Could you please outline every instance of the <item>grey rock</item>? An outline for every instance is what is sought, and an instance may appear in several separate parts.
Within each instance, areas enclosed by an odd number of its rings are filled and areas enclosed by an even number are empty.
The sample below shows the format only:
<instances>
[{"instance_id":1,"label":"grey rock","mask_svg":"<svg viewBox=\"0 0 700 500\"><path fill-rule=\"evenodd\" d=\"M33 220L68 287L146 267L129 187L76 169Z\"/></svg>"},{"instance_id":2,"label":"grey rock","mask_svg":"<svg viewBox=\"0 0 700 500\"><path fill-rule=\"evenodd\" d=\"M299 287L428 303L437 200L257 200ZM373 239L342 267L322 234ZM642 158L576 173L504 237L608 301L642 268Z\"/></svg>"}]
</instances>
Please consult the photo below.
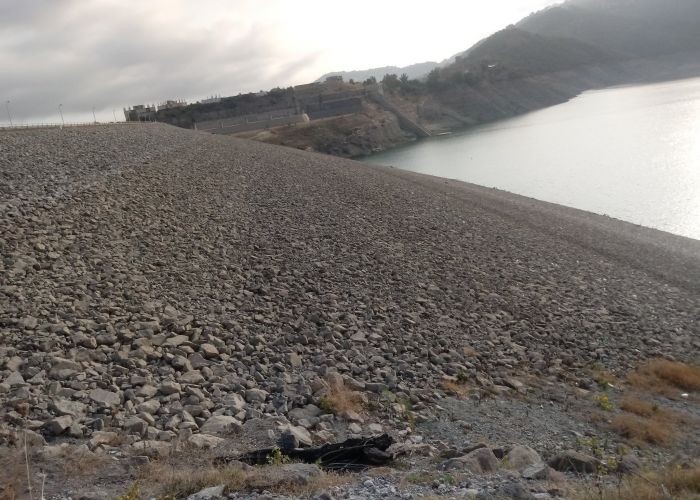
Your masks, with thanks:
<instances>
[{"instance_id":1,"label":"grey rock","mask_svg":"<svg viewBox=\"0 0 700 500\"><path fill-rule=\"evenodd\" d=\"M67 430L68 430L73 422L73 418L69 415L64 415L59 417L54 418L46 422L44 429L50 434L54 436L58 436L62 434Z\"/></svg>"},{"instance_id":2,"label":"grey rock","mask_svg":"<svg viewBox=\"0 0 700 500\"><path fill-rule=\"evenodd\" d=\"M121 402L121 398L119 394L99 388L97 388L90 391L89 394L90 399L95 402L108 407L115 406L119 405Z\"/></svg>"},{"instance_id":3,"label":"grey rock","mask_svg":"<svg viewBox=\"0 0 700 500\"><path fill-rule=\"evenodd\" d=\"M180 384L174 381L170 380L166 380L159 385L158 391L163 394L168 395L181 392L182 388Z\"/></svg>"},{"instance_id":4,"label":"grey rock","mask_svg":"<svg viewBox=\"0 0 700 500\"><path fill-rule=\"evenodd\" d=\"M197 448L204 449L209 449L214 448L227 441L223 438L208 434L193 434L187 439L187 443Z\"/></svg>"},{"instance_id":5,"label":"grey rock","mask_svg":"<svg viewBox=\"0 0 700 500\"><path fill-rule=\"evenodd\" d=\"M124 423L122 427L128 432L132 434L136 434L143 437L148 429L148 423L140 418L136 417L132 417L127 419Z\"/></svg>"},{"instance_id":6,"label":"grey rock","mask_svg":"<svg viewBox=\"0 0 700 500\"><path fill-rule=\"evenodd\" d=\"M499 461L489 448L479 448L463 456L451 459L443 463L440 467L444 470L465 470L477 474L484 474L496 472L500 465Z\"/></svg>"},{"instance_id":7,"label":"grey rock","mask_svg":"<svg viewBox=\"0 0 700 500\"><path fill-rule=\"evenodd\" d=\"M504 458L503 461L507 468L522 472L527 467L531 465L541 463L542 461L541 457L535 450L528 446L520 445L514 445Z\"/></svg>"},{"instance_id":8,"label":"grey rock","mask_svg":"<svg viewBox=\"0 0 700 500\"><path fill-rule=\"evenodd\" d=\"M17 371L10 373L10 375L3 382L11 387L13 387L19 385L21 385L25 383L25 381L21 374Z\"/></svg>"},{"instance_id":9,"label":"grey rock","mask_svg":"<svg viewBox=\"0 0 700 500\"><path fill-rule=\"evenodd\" d=\"M248 403L261 403L265 401L268 395L266 391L259 389L250 389L245 392L245 398Z\"/></svg>"},{"instance_id":10,"label":"grey rock","mask_svg":"<svg viewBox=\"0 0 700 500\"><path fill-rule=\"evenodd\" d=\"M48 405L50 409L59 415L70 415L77 418L86 415L87 411L87 405L77 401L73 401L61 398L53 398Z\"/></svg>"},{"instance_id":11,"label":"grey rock","mask_svg":"<svg viewBox=\"0 0 700 500\"><path fill-rule=\"evenodd\" d=\"M198 492L191 495L187 497L187 500L209 500L221 498L223 497L224 487L223 483L222 485L208 487L203 489Z\"/></svg>"},{"instance_id":12,"label":"grey rock","mask_svg":"<svg viewBox=\"0 0 700 500\"><path fill-rule=\"evenodd\" d=\"M235 417L222 415L217 415L210 418L201 426L200 431L203 434L208 434L221 437L228 436L241 431L242 423L237 419Z\"/></svg>"},{"instance_id":13,"label":"grey rock","mask_svg":"<svg viewBox=\"0 0 700 500\"><path fill-rule=\"evenodd\" d=\"M597 459L588 455L572 450L568 450L558 454L548 461L548 465L557 471L564 472L591 473L596 472L599 463Z\"/></svg>"}]
</instances>

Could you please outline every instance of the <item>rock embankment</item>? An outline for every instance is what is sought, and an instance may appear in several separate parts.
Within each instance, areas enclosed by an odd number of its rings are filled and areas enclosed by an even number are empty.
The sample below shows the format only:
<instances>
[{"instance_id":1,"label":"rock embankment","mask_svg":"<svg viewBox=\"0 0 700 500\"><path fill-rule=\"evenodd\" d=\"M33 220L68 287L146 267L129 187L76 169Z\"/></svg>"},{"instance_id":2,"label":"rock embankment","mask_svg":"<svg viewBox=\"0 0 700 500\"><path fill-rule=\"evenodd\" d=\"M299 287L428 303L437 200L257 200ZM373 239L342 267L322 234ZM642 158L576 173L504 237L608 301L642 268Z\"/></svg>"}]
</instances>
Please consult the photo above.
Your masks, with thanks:
<instances>
[{"instance_id":1,"label":"rock embankment","mask_svg":"<svg viewBox=\"0 0 700 500\"><path fill-rule=\"evenodd\" d=\"M340 425L322 410L327 392L341 386L358 394L388 395L419 413L441 395L439 387L444 380L467 380L478 386L517 390L522 386L514 376L552 377L583 385L591 363L623 371L650 357L690 358L699 351L698 243L471 186L253 142L151 125L14 132L0 135L0 412L4 436L19 428L31 430L33 439L85 439L91 450L127 437L136 451L157 452L180 440L202 448L220 445L225 437L274 416L300 442L334 441ZM382 432L382 427L347 409L343 412L343 434Z\"/></svg>"}]
</instances>

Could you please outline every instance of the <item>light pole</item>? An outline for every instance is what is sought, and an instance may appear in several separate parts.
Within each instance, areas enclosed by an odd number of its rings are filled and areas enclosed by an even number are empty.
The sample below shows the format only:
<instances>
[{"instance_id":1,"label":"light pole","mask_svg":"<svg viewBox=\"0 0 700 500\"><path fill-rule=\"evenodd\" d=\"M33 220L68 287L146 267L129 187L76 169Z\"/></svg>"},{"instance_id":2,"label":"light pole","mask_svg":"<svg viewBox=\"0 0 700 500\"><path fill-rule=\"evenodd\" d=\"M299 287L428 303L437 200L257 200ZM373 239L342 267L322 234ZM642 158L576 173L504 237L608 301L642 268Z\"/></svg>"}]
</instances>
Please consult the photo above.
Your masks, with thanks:
<instances>
[{"instance_id":1,"label":"light pole","mask_svg":"<svg viewBox=\"0 0 700 500\"><path fill-rule=\"evenodd\" d=\"M94 105L92 109L93 115L94 124L98 123L97 122L95 114L95 108Z\"/></svg>"},{"instance_id":2,"label":"light pole","mask_svg":"<svg viewBox=\"0 0 700 500\"><path fill-rule=\"evenodd\" d=\"M117 121L115 109L113 109L113 110L114 123L118 122Z\"/></svg>"},{"instance_id":3,"label":"light pole","mask_svg":"<svg viewBox=\"0 0 700 500\"><path fill-rule=\"evenodd\" d=\"M6 103L6 107L8 115L10 126L11 128L13 125L13 124L9 106L10 102L10 100L7 100Z\"/></svg>"},{"instance_id":4,"label":"light pole","mask_svg":"<svg viewBox=\"0 0 700 500\"><path fill-rule=\"evenodd\" d=\"M62 104L59 104L58 108L59 110L60 118L61 116L62 128L66 125L65 124L64 119L62 111Z\"/></svg>"}]
</instances>

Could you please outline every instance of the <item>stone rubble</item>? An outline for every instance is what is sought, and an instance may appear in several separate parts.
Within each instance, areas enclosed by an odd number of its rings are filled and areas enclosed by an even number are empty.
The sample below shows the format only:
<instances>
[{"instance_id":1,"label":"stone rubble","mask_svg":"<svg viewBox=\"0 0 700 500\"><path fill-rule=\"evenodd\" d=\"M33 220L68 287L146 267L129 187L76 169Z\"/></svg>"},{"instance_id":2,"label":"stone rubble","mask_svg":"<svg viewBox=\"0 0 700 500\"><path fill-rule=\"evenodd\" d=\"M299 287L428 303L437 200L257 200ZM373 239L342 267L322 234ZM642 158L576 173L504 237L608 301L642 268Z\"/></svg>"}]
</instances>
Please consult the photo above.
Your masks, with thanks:
<instances>
[{"instance_id":1,"label":"stone rubble","mask_svg":"<svg viewBox=\"0 0 700 500\"><path fill-rule=\"evenodd\" d=\"M622 222L580 221L549 206L504 197L494 210L490 196L474 188L303 152L154 125L12 132L0 135L0 417L2 432L32 431L39 439L82 439L92 451L119 440L146 455L166 455L178 442L209 449L245 432L246 425L275 417L274 438L287 431L301 444L330 442L344 435L376 434L388 429L410 435L406 404L417 424L432 419L443 381L465 380L490 393L527 393L524 376L557 378L584 388L592 384L584 369L595 362L622 371L652 356L685 359L698 349L700 296L687 279L700 276L698 257L673 248L674 236L652 235L667 247L640 246L638 255L656 251L671 262L664 271L625 257L613 232ZM334 388L358 393L368 402L383 401L377 418L348 409L334 416L322 408L325 396ZM526 477L545 477L549 471L531 448L513 448L506 458ZM485 447L447 462L477 472L490 472L498 459ZM569 456L548 465L560 471L573 460L587 471L587 464ZM537 228L527 217L551 220L552 231ZM674 274L675 265L684 265L685 275Z\"/></svg>"}]
</instances>

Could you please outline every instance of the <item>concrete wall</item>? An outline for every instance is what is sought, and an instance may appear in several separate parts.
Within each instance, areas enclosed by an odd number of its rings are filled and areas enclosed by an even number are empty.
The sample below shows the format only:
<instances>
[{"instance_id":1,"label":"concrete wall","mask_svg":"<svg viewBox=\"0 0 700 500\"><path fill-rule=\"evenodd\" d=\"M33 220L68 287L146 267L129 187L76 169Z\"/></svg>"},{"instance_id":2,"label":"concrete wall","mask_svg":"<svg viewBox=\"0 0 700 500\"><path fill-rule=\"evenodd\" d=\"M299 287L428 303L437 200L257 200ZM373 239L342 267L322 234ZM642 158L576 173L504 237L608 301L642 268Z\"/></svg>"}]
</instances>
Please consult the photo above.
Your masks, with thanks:
<instances>
[{"instance_id":1,"label":"concrete wall","mask_svg":"<svg viewBox=\"0 0 700 500\"><path fill-rule=\"evenodd\" d=\"M197 123L195 128L212 133L219 134L232 134L249 131L260 130L275 127L290 125L307 122L309 121L309 116L303 113L275 117L269 116L262 120L254 121L232 122L224 120L217 120Z\"/></svg>"},{"instance_id":2,"label":"concrete wall","mask_svg":"<svg viewBox=\"0 0 700 500\"><path fill-rule=\"evenodd\" d=\"M330 101L313 104L309 104L304 108L311 119L317 119L356 113L362 110L362 99L358 97L352 97L352 98Z\"/></svg>"}]
</instances>

